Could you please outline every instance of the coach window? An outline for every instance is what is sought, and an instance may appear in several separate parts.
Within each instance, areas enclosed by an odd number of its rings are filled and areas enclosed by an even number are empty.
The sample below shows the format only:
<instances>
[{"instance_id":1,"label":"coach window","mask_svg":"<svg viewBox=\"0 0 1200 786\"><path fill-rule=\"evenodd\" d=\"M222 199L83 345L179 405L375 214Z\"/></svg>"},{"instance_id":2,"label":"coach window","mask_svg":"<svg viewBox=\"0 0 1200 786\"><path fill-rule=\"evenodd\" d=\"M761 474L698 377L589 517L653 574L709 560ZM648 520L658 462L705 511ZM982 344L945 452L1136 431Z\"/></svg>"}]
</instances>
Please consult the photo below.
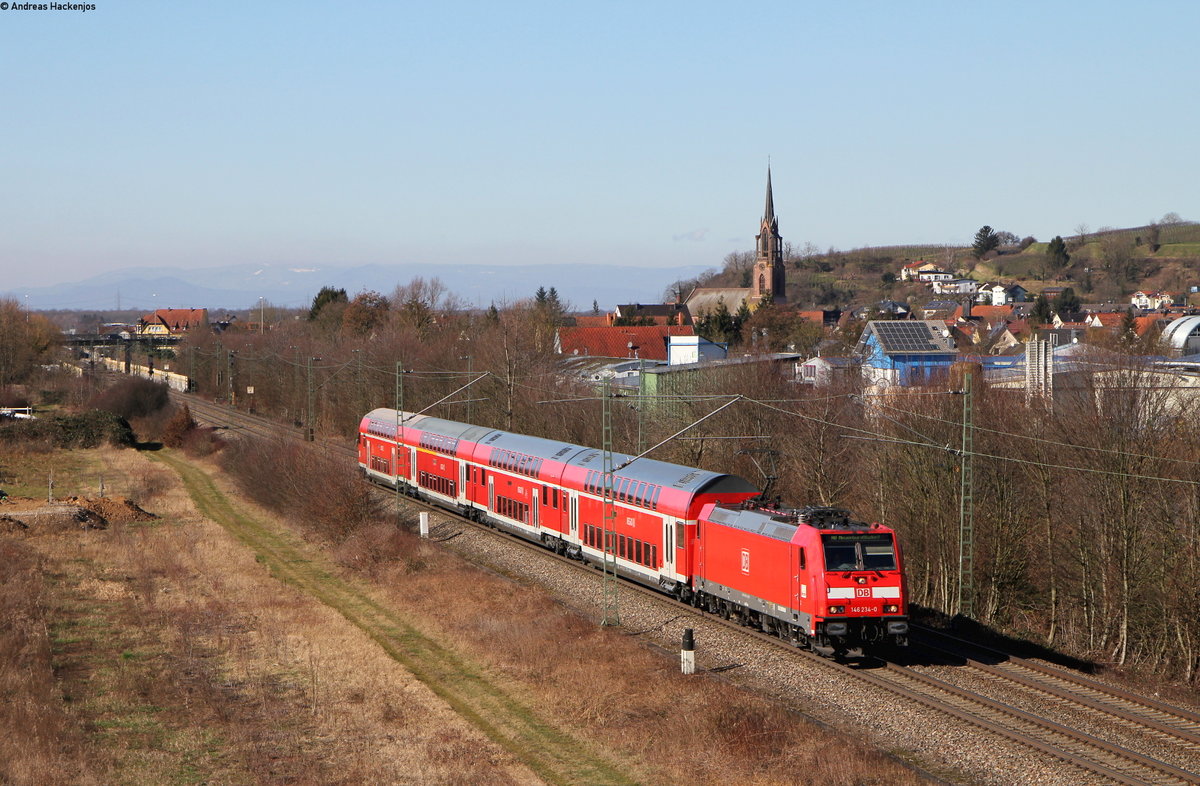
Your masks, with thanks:
<instances>
[{"instance_id":1,"label":"coach window","mask_svg":"<svg viewBox=\"0 0 1200 786\"><path fill-rule=\"evenodd\" d=\"M557 488L552 488L552 507L558 510L559 506L559 492Z\"/></svg>"},{"instance_id":2,"label":"coach window","mask_svg":"<svg viewBox=\"0 0 1200 786\"><path fill-rule=\"evenodd\" d=\"M653 494L651 506L654 510L658 510L658 503L659 495L662 489L662 486L655 486Z\"/></svg>"},{"instance_id":3,"label":"coach window","mask_svg":"<svg viewBox=\"0 0 1200 786\"><path fill-rule=\"evenodd\" d=\"M806 569L806 557L805 548L801 547L799 550L799 566L801 570Z\"/></svg>"},{"instance_id":4,"label":"coach window","mask_svg":"<svg viewBox=\"0 0 1200 786\"><path fill-rule=\"evenodd\" d=\"M643 543L640 541L635 541L635 559L639 564L643 564Z\"/></svg>"}]
</instances>

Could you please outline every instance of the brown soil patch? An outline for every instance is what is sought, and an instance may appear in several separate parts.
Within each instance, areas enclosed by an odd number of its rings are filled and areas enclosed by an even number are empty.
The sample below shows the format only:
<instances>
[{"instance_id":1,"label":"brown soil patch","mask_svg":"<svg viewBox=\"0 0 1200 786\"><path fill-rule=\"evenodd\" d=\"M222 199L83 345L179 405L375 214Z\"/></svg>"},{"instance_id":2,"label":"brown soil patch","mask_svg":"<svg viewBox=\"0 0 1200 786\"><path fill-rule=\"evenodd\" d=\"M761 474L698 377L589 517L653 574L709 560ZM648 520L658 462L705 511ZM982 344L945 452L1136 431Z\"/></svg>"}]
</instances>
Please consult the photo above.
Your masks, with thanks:
<instances>
[{"instance_id":1,"label":"brown soil patch","mask_svg":"<svg viewBox=\"0 0 1200 786\"><path fill-rule=\"evenodd\" d=\"M84 497L72 496L59 500L49 501L24 497L9 497L0 504L0 532L11 534L27 533L36 534L74 529L104 529L112 522L130 523L154 520L158 517L144 510L130 499L123 497Z\"/></svg>"},{"instance_id":2,"label":"brown soil patch","mask_svg":"<svg viewBox=\"0 0 1200 786\"><path fill-rule=\"evenodd\" d=\"M38 534L77 529L105 529L108 523L106 519L86 507L63 501L50 502L25 500L18 499L10 504L6 503L0 510L0 531L11 534L22 532L29 534Z\"/></svg>"},{"instance_id":3,"label":"brown soil patch","mask_svg":"<svg viewBox=\"0 0 1200 786\"><path fill-rule=\"evenodd\" d=\"M124 496L91 498L87 497L69 497L64 501L87 509L109 522L140 522L153 520L158 517L144 510L133 501Z\"/></svg>"}]
</instances>

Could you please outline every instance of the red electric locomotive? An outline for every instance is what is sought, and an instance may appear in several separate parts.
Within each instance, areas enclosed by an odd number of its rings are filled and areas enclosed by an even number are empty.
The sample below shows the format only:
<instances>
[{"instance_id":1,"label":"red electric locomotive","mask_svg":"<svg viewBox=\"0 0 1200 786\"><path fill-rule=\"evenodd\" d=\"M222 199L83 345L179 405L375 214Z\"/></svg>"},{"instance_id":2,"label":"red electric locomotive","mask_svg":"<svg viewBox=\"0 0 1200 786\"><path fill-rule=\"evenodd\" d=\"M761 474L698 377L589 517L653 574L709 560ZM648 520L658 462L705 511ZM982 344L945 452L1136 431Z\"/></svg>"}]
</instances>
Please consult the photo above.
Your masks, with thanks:
<instances>
[{"instance_id":1,"label":"red electric locomotive","mask_svg":"<svg viewBox=\"0 0 1200 786\"><path fill-rule=\"evenodd\" d=\"M854 521L846 510L823 507L782 510L747 504L733 506L709 505L702 511L695 546L694 602L726 617L732 616L827 655L862 655L864 648L886 644L906 646L908 629L905 585L893 531L886 527Z\"/></svg>"},{"instance_id":2,"label":"red electric locomotive","mask_svg":"<svg viewBox=\"0 0 1200 786\"><path fill-rule=\"evenodd\" d=\"M643 458L613 453L612 502L615 515L606 540L604 523L605 495L601 450L389 409L377 409L366 415L360 425L358 462L369 479L423 498L586 562L601 562L608 551L623 576L829 654L846 654L883 641L903 645L907 629L903 581L892 531L883 527L852 522L844 511L822 508L778 512L753 505L759 490L740 477Z\"/></svg>"}]
</instances>

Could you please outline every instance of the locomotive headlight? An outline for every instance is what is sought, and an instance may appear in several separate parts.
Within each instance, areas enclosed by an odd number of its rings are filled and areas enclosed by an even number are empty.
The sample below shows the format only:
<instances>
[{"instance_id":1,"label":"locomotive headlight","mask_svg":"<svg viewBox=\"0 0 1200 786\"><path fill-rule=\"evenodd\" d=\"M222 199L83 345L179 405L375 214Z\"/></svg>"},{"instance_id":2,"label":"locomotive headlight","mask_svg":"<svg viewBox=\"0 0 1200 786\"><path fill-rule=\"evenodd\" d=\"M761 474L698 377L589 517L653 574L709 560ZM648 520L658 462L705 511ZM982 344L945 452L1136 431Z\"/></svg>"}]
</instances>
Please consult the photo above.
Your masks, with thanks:
<instances>
[{"instance_id":1,"label":"locomotive headlight","mask_svg":"<svg viewBox=\"0 0 1200 786\"><path fill-rule=\"evenodd\" d=\"M895 604L887 604L883 606L883 611L885 614L892 613L899 613L899 606Z\"/></svg>"},{"instance_id":2,"label":"locomotive headlight","mask_svg":"<svg viewBox=\"0 0 1200 786\"><path fill-rule=\"evenodd\" d=\"M866 584L868 579L864 576L860 576L856 578L856 583L862 585Z\"/></svg>"},{"instance_id":3,"label":"locomotive headlight","mask_svg":"<svg viewBox=\"0 0 1200 786\"><path fill-rule=\"evenodd\" d=\"M831 614L842 614L846 611L844 606L829 606L827 611Z\"/></svg>"}]
</instances>

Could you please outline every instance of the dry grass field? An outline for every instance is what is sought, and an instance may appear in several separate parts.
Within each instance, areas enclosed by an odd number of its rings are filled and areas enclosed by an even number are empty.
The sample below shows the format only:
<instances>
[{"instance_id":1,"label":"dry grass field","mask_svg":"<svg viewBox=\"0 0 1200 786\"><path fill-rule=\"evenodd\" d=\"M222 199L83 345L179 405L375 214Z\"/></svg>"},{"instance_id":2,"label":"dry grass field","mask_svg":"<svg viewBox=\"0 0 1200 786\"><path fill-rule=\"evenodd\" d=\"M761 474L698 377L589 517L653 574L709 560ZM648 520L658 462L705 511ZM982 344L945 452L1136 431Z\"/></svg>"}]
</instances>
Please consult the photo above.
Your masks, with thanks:
<instances>
[{"instance_id":1,"label":"dry grass field","mask_svg":"<svg viewBox=\"0 0 1200 786\"><path fill-rule=\"evenodd\" d=\"M103 470L109 494L128 496L159 517L152 521L111 521L106 529L13 530L1 535L0 726L11 731L0 741L0 783L447 783L624 782L893 784L920 782L912 772L852 740L816 728L760 698L714 680L679 677L673 663L614 631L601 629L531 589L475 569L446 551L379 522L327 542L308 528L296 529L238 496L214 469L171 452L153 458L127 450L104 449L67 455L5 456L0 463L8 476L39 476L48 462L59 462L57 493L96 493L96 473Z\"/></svg>"}]
</instances>

